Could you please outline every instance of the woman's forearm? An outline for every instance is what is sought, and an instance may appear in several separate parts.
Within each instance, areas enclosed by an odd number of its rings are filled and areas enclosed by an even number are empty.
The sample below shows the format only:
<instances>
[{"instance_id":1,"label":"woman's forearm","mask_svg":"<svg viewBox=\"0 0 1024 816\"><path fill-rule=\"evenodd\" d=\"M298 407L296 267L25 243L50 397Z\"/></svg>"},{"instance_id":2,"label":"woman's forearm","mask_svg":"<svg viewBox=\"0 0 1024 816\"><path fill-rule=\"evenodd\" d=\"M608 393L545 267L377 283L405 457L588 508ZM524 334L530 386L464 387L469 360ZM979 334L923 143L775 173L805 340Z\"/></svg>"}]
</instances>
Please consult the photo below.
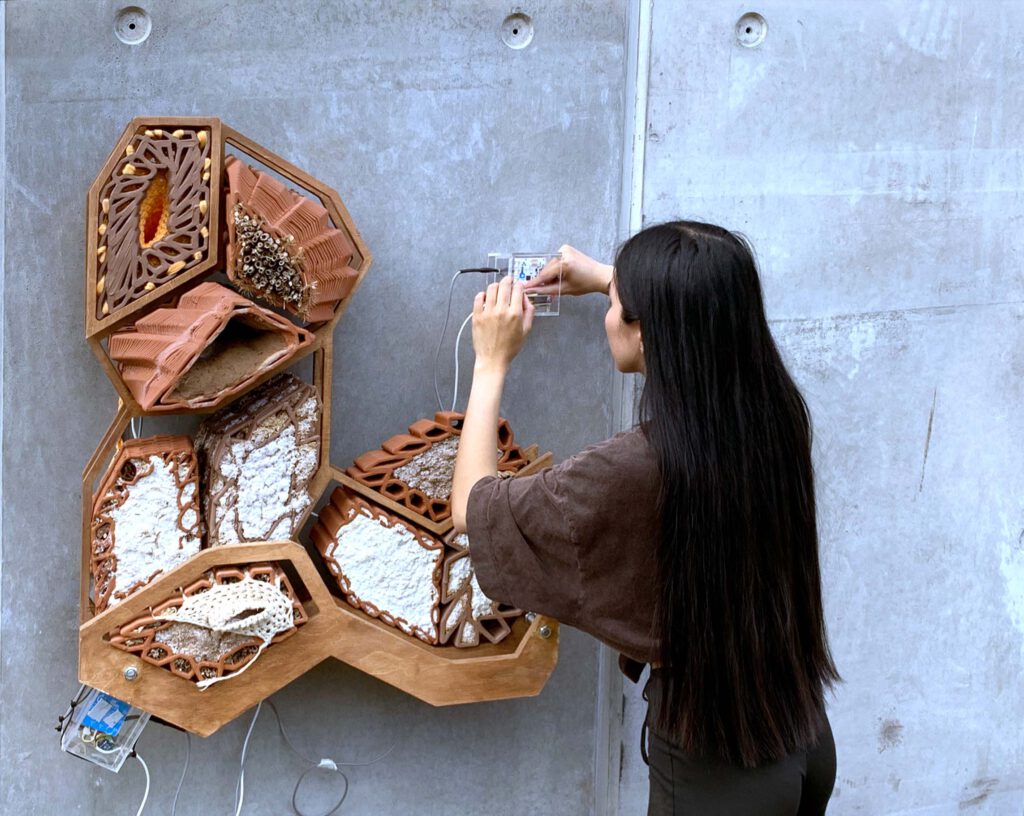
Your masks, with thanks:
<instances>
[{"instance_id":1,"label":"woman's forearm","mask_svg":"<svg viewBox=\"0 0 1024 816\"><path fill-rule=\"evenodd\" d=\"M470 491L479 479L489 475L496 475L498 458L497 435L500 402L507 370L501 365L483 365L478 362L474 369L473 380L457 453L451 501L453 523L457 532L466 532L466 513Z\"/></svg>"}]
</instances>

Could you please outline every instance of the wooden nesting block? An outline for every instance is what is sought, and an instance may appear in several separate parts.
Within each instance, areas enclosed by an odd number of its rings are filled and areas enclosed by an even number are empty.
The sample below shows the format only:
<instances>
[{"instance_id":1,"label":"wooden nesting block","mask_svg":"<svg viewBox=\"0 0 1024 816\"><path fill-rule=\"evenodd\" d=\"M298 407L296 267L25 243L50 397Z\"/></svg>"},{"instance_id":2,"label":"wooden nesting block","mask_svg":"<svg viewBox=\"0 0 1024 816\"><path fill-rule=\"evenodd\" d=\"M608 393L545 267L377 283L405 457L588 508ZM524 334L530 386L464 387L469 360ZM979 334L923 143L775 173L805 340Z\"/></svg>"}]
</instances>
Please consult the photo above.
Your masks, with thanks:
<instances>
[{"instance_id":1,"label":"wooden nesting block","mask_svg":"<svg viewBox=\"0 0 1024 816\"><path fill-rule=\"evenodd\" d=\"M441 594L442 610L439 627L439 639L442 644L450 643L457 647L471 647L479 645L481 638L492 643L502 642L511 632L511 627L515 620L525 614L523 610L493 600L484 593L478 584L469 551L469 542L467 534L455 534L453 530L444 539L446 553L442 570L442 589Z\"/></svg>"},{"instance_id":2,"label":"wooden nesting block","mask_svg":"<svg viewBox=\"0 0 1024 816\"><path fill-rule=\"evenodd\" d=\"M204 517L210 546L242 542L286 539L292 537L304 519L311 501L309 485L319 465L322 404L315 388L289 373L282 373L203 422L195 439L202 471Z\"/></svg>"},{"instance_id":3,"label":"wooden nesting block","mask_svg":"<svg viewBox=\"0 0 1024 816\"><path fill-rule=\"evenodd\" d=\"M282 366L313 341L313 335L296 326L286 319L215 282L203 282L182 295L176 306L160 308L138 319L130 327L113 333L109 339L108 354L115 361L125 383L142 407L150 411L176 411L218 406L244 391L272 369Z\"/></svg>"},{"instance_id":4,"label":"wooden nesting block","mask_svg":"<svg viewBox=\"0 0 1024 816\"><path fill-rule=\"evenodd\" d=\"M319 203L290 189L270 174L258 171L232 156L225 158L227 185L226 209L228 234L227 257L227 276L242 292L287 310L309 323L330 319L339 301L350 293L358 277L358 271L350 266L355 248L345 233L331 225L328 211Z\"/></svg>"},{"instance_id":5,"label":"wooden nesting block","mask_svg":"<svg viewBox=\"0 0 1024 816\"><path fill-rule=\"evenodd\" d=\"M212 570L195 582L152 607L151 613L137 618L109 633L107 638L111 645L138 656L143 660L193 682L200 682L227 676L241 670L259 653L262 642L260 638L163 618L161 613L177 611L188 597L197 596L218 585L240 582L247 578L277 585L292 606L292 626L274 636L270 642L271 646L291 636L308 620L308 616L283 570L276 563L260 563Z\"/></svg>"},{"instance_id":6,"label":"wooden nesting block","mask_svg":"<svg viewBox=\"0 0 1024 816\"><path fill-rule=\"evenodd\" d=\"M332 493L329 504L323 507L311 532L312 539L349 604L411 636L430 644L437 644L439 640L438 626L440 617L442 564L445 550L441 540L371 503L340 486Z\"/></svg>"},{"instance_id":7,"label":"wooden nesting block","mask_svg":"<svg viewBox=\"0 0 1024 816\"><path fill-rule=\"evenodd\" d=\"M126 441L113 459L93 499L91 530L91 571L94 605L97 613L117 603L161 574L197 553L201 545L201 525L197 460L191 440L184 436L157 436Z\"/></svg>"},{"instance_id":8,"label":"wooden nesting block","mask_svg":"<svg viewBox=\"0 0 1024 816\"><path fill-rule=\"evenodd\" d=\"M204 262L210 254L211 204L213 197L213 173L219 173L219 151L214 149L211 126L187 126L172 130L140 128L131 139L100 192L95 263L95 316L98 320L113 317L131 304Z\"/></svg>"},{"instance_id":9,"label":"wooden nesting block","mask_svg":"<svg viewBox=\"0 0 1024 816\"><path fill-rule=\"evenodd\" d=\"M406 433L392 437L383 443L380 449L367 452L356 458L352 466L345 473L366 487L399 504L412 514L413 519L433 530L450 526L451 509L450 504L454 466L464 414L453 412L438 412L433 419L421 419L411 425ZM522 449L515 442L508 420L500 419L497 436L499 474L512 475L527 465L528 461Z\"/></svg>"}]
</instances>

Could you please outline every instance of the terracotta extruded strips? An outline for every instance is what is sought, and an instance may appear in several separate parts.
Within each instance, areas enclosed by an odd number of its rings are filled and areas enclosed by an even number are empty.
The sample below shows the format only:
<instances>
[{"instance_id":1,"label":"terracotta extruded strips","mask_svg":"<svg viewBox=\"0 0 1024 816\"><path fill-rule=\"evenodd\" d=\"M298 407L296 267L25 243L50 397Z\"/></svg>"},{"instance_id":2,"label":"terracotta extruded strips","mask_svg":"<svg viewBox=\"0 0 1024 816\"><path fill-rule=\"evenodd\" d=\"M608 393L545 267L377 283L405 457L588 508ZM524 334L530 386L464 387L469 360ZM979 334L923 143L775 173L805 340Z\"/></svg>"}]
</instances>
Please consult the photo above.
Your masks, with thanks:
<instances>
[{"instance_id":1,"label":"terracotta extruded strips","mask_svg":"<svg viewBox=\"0 0 1024 816\"><path fill-rule=\"evenodd\" d=\"M319 513L317 522L311 530L311 537L349 604L411 636L433 645L439 642L438 626L440 619L441 581L444 546L437 538L405 521L371 504L340 486L332 493L330 501Z\"/></svg>"},{"instance_id":2,"label":"terracotta extruded strips","mask_svg":"<svg viewBox=\"0 0 1024 816\"><path fill-rule=\"evenodd\" d=\"M273 637L270 643L275 644L293 635L309 618L283 570L277 564L253 564L215 569L179 592L151 608L151 613L128 622L106 635L111 645L136 655L146 662L160 667L193 682L201 682L224 677L242 670L260 651L260 638L217 631L160 617L164 613L177 611L185 599L202 593L214 586L242 581L247 578L271 583L278 582L280 589L293 603L293 627Z\"/></svg>"},{"instance_id":3,"label":"terracotta extruded strips","mask_svg":"<svg viewBox=\"0 0 1024 816\"><path fill-rule=\"evenodd\" d=\"M263 375L294 357L298 351L312 342L313 336L284 318L217 283L205 281L182 295L176 306L160 308L136 320L133 325L110 335L108 350L128 388L146 411L169 411L215 407L247 389Z\"/></svg>"},{"instance_id":4,"label":"terracotta extruded strips","mask_svg":"<svg viewBox=\"0 0 1024 816\"><path fill-rule=\"evenodd\" d=\"M318 469L322 404L315 388L290 374L283 372L236 402L205 420L200 427L196 439L202 473L203 510L209 546L287 538L296 533L311 503L309 484Z\"/></svg>"},{"instance_id":5,"label":"terracotta extruded strips","mask_svg":"<svg viewBox=\"0 0 1024 816\"><path fill-rule=\"evenodd\" d=\"M511 627L515 620L523 615L524 611L493 600L485 595L477 582L469 551L469 540L466 534L456 534L452 531L445 539L446 554L442 571L442 586L441 597L443 609L439 626L440 642L463 648L477 646L482 638L492 643L502 642L511 632Z\"/></svg>"},{"instance_id":6,"label":"terracotta extruded strips","mask_svg":"<svg viewBox=\"0 0 1024 816\"><path fill-rule=\"evenodd\" d=\"M228 232L227 273L230 280L244 293L285 309L310 323L330 319L340 299L349 295L359 273L350 266L355 248L344 232L331 225L328 211L319 203L290 189L268 173L256 170L231 155L225 158L227 183L226 214Z\"/></svg>"},{"instance_id":7,"label":"terracotta extruded strips","mask_svg":"<svg viewBox=\"0 0 1024 816\"><path fill-rule=\"evenodd\" d=\"M94 603L97 613L121 601L165 571L174 567L199 551L201 544L201 526L197 460L190 439L183 436L159 436L127 441L113 459L94 497L91 526L91 570Z\"/></svg>"},{"instance_id":8,"label":"terracotta extruded strips","mask_svg":"<svg viewBox=\"0 0 1024 816\"><path fill-rule=\"evenodd\" d=\"M463 415L455 412L438 412L433 420L421 419L411 425L407 434L400 434L385 441L380 449L367 452L356 458L352 466L346 469L347 474L361 484L406 507L413 515L421 517L428 525L450 526L451 509L450 504L452 474ZM515 443L511 428L506 420L500 419L498 431L499 475L510 476L528 464L522 449Z\"/></svg>"},{"instance_id":9,"label":"terracotta extruded strips","mask_svg":"<svg viewBox=\"0 0 1024 816\"><path fill-rule=\"evenodd\" d=\"M98 226L95 313L97 319L103 319L166 283L206 258L210 245L210 233L215 229L210 223L212 142L210 128L190 127L172 130L148 129L138 131L128 144L125 155L117 164L100 193L101 207Z\"/></svg>"}]
</instances>

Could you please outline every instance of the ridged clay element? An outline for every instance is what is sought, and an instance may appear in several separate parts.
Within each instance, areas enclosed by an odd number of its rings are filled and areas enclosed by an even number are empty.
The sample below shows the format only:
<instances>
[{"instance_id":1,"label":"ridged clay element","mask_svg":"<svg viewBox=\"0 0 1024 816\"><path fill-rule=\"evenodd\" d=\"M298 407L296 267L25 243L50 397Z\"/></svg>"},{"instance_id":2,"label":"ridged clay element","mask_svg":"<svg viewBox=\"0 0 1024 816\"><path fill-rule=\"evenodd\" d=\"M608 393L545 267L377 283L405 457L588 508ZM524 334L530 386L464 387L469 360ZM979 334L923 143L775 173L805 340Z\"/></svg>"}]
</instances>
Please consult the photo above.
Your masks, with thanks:
<instances>
[{"instance_id":1,"label":"ridged clay element","mask_svg":"<svg viewBox=\"0 0 1024 816\"><path fill-rule=\"evenodd\" d=\"M438 626L440 618L442 567L445 550L442 541L398 517L370 503L343 487L333 490L328 504L321 509L310 535L347 602L352 606L408 635L435 646L439 641Z\"/></svg>"},{"instance_id":2,"label":"ridged clay element","mask_svg":"<svg viewBox=\"0 0 1024 816\"><path fill-rule=\"evenodd\" d=\"M102 204L99 216L95 313L97 319L104 319L167 283L207 257L210 249L210 217L211 183L209 171L212 145L210 128L194 127L174 130L140 129L128 144L125 156L117 162L100 195Z\"/></svg>"},{"instance_id":3,"label":"ridged clay element","mask_svg":"<svg viewBox=\"0 0 1024 816\"><path fill-rule=\"evenodd\" d=\"M128 440L114 457L93 499L91 530L91 571L94 605L97 613L123 600L130 594L198 552L201 545L201 525L197 460L191 440L184 436L158 436L149 438Z\"/></svg>"},{"instance_id":4,"label":"ridged clay element","mask_svg":"<svg viewBox=\"0 0 1024 816\"><path fill-rule=\"evenodd\" d=\"M281 316L214 282L204 282L181 295L176 306L161 307L140 318L131 326L113 333L109 339L108 354L115 361L125 383L145 411L174 411L215 407L243 392L271 369L280 366L313 341L313 335Z\"/></svg>"},{"instance_id":5,"label":"ridged clay element","mask_svg":"<svg viewBox=\"0 0 1024 816\"><path fill-rule=\"evenodd\" d=\"M292 190L268 173L256 170L234 156L225 158L227 185L226 207L228 236L227 255L227 274L232 283L246 294L285 309L308 322L320 322L330 318L339 302L350 293L359 273L350 266L355 248L346 234L331 225L328 211L319 203Z\"/></svg>"},{"instance_id":6,"label":"ridged clay element","mask_svg":"<svg viewBox=\"0 0 1024 816\"><path fill-rule=\"evenodd\" d=\"M511 632L511 627L515 620L523 615L525 611L493 600L485 595L477 582L469 551L469 541L466 534L457 534L452 531L444 539L446 552L442 573L442 610L439 628L439 639L441 643L463 648L479 645L482 639L492 643L502 642Z\"/></svg>"},{"instance_id":7,"label":"ridged clay element","mask_svg":"<svg viewBox=\"0 0 1024 816\"><path fill-rule=\"evenodd\" d=\"M309 485L319 466L322 403L315 388L289 373L282 373L201 423L196 440L202 475L202 499L208 546L290 538L297 530L311 502Z\"/></svg>"},{"instance_id":8,"label":"ridged clay element","mask_svg":"<svg viewBox=\"0 0 1024 816\"><path fill-rule=\"evenodd\" d=\"M178 609L186 598L206 591L215 585L238 582L247 578L272 583L279 582L279 589L291 599L293 610L293 627L275 636L269 643L275 644L293 635L301 625L308 621L308 616L283 570L278 564L263 563L215 569L152 608L151 613L135 619L108 634L111 645L138 656L145 662L161 667L183 678L197 683L227 676L243 669L260 651L261 639L227 632L221 633L159 617L165 611Z\"/></svg>"},{"instance_id":9,"label":"ridged clay element","mask_svg":"<svg viewBox=\"0 0 1024 816\"><path fill-rule=\"evenodd\" d=\"M451 518L450 500L452 472L464 415L457 412L439 412L431 419L420 419L409 426L408 433L394 436L384 442L378 450L369 451L356 458L345 473L362 484L405 506L414 513L432 522L443 523ZM515 442L509 422L502 417L497 430L498 468L500 474L510 476L528 464L525 454Z\"/></svg>"}]
</instances>

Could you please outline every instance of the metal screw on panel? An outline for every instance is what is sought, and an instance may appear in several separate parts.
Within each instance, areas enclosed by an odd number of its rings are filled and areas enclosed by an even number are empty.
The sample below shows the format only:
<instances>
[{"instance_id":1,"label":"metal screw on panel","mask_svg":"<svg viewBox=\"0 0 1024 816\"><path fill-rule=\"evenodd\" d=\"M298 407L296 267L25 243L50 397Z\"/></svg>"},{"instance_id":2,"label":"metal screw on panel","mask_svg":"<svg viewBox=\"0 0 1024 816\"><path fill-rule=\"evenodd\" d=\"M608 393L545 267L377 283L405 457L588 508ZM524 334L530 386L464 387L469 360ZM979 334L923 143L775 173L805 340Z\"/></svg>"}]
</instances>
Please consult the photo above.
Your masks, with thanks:
<instances>
[{"instance_id":1,"label":"metal screw on panel","mask_svg":"<svg viewBox=\"0 0 1024 816\"><path fill-rule=\"evenodd\" d=\"M123 672L123 676L126 681L133 682L139 678L139 672L137 668L133 666L129 666L124 668Z\"/></svg>"},{"instance_id":2,"label":"metal screw on panel","mask_svg":"<svg viewBox=\"0 0 1024 816\"><path fill-rule=\"evenodd\" d=\"M550 625L544 624L539 627L538 632L539 636L543 639L547 639L551 637L552 631Z\"/></svg>"},{"instance_id":3,"label":"metal screw on panel","mask_svg":"<svg viewBox=\"0 0 1024 816\"><path fill-rule=\"evenodd\" d=\"M752 48L759 46L765 39L767 32L767 22L761 15L753 12L742 15L736 25L735 31L738 43L742 46Z\"/></svg>"}]
</instances>

